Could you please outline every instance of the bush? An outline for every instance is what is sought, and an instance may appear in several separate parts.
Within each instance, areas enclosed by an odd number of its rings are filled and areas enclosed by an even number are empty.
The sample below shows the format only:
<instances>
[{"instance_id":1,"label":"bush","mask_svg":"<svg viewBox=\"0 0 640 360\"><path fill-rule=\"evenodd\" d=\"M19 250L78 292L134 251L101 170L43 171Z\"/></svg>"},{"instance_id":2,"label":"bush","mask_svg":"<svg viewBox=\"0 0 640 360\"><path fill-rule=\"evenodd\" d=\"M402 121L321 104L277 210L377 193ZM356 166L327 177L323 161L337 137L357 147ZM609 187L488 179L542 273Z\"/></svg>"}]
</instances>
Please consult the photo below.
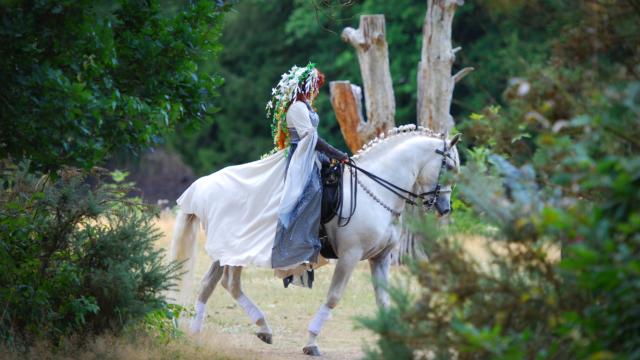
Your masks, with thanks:
<instances>
[{"instance_id":1,"label":"bush","mask_svg":"<svg viewBox=\"0 0 640 360\"><path fill-rule=\"evenodd\" d=\"M494 165L486 165L495 175L482 175L471 165L467 166L460 179L461 194L500 232L489 240L490 261L482 263L462 247L455 233L434 231L435 223L427 219L415 230L433 240L424 244L430 261L413 263L411 270L422 288L419 298L412 302L407 291L392 289L394 305L373 319L364 319L364 324L381 335L378 349L370 353L371 358L395 358L398 353L461 359L538 359L613 358L640 359L640 281L640 197L637 190L640 185L640 155L622 154L591 157L598 154L599 143L589 136L580 143L572 143L573 152L557 165L557 174L545 174L554 180L556 186L565 182L564 168L572 166L570 186L580 188L581 198L543 188L529 197L520 195L533 183L523 176L509 178L499 170L506 160L494 157ZM560 136L557 144L544 149L548 154L555 147L562 148L564 141ZM520 175L529 172L513 167ZM634 149L630 142L621 148ZM574 153L586 155L579 159Z\"/></svg>"},{"instance_id":2,"label":"bush","mask_svg":"<svg viewBox=\"0 0 640 360\"><path fill-rule=\"evenodd\" d=\"M0 78L4 79L0 92L0 123L0 153L18 160L31 159L34 170L55 171L65 164L90 169L121 150L129 155L161 142L161 137L177 128L189 129L211 120L213 105L221 79L203 66L214 59L220 49L219 40L223 15L228 6L208 0L190 1L169 5L158 0L140 1L96 1L88 0L70 1L48 0L34 1L0 1Z\"/></svg>"},{"instance_id":3,"label":"bush","mask_svg":"<svg viewBox=\"0 0 640 360\"><path fill-rule=\"evenodd\" d=\"M428 219L415 229L431 240L425 244L430 261L413 263L412 273L421 285L420 297L413 302L405 290L393 290L394 305L374 318L363 320L366 325L381 335L377 348L369 353L372 358L395 358L395 353L416 357L445 359L640 359L640 198L637 190L640 186L640 83L637 78L639 52L628 34L637 31L639 13L622 1L611 7L588 2L569 12L576 21L553 46L553 61L533 66L519 82L528 84L522 95L507 88L504 108L490 107L472 117L462 126L479 144L466 153L468 160L458 180L460 195L470 207L498 232L487 238L490 260L482 264L461 246L455 233L433 231L434 224ZM603 29L594 35L593 28Z\"/></svg>"},{"instance_id":4,"label":"bush","mask_svg":"<svg viewBox=\"0 0 640 360\"><path fill-rule=\"evenodd\" d=\"M57 178L29 174L27 165L15 166L9 164L4 166L1 183L0 212L0 339L11 346L20 347L40 338L55 340L75 333L98 334L108 330L117 333L133 321L142 318L148 313L167 307L161 292L168 290L176 274L176 264L164 265L162 251L155 248L153 243L161 235L153 226L154 211L125 196L131 189L130 185L121 183L111 184L104 182L106 175L97 170L91 175L69 168L59 171Z\"/></svg>"}]
</instances>

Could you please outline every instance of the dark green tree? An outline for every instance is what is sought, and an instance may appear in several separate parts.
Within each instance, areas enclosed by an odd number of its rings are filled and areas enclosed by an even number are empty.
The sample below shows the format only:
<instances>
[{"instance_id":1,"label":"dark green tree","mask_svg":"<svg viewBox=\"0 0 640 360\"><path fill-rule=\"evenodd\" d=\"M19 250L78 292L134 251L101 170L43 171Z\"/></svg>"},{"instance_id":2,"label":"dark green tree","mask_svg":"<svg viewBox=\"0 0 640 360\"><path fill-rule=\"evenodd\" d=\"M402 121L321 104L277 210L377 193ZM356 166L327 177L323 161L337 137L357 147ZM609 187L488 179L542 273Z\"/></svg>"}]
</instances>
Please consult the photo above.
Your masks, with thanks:
<instances>
[{"instance_id":1,"label":"dark green tree","mask_svg":"<svg viewBox=\"0 0 640 360\"><path fill-rule=\"evenodd\" d=\"M291 1L269 1L251 0L238 3L225 17L224 29L221 41L226 50L220 54L219 63L206 65L214 69L225 79L225 84L220 88L221 95L217 104L220 111L216 116L216 121L191 134L177 133L170 139L170 145L181 153L184 159L201 175L210 173L222 167L255 160L273 148L269 125L264 108L270 96L272 87L279 79L280 74L286 71L294 64L306 64L308 60L304 52L296 52L283 38L284 28L288 14L292 11L293 5Z\"/></svg>"},{"instance_id":2,"label":"dark green tree","mask_svg":"<svg viewBox=\"0 0 640 360\"><path fill-rule=\"evenodd\" d=\"M171 287L178 264L167 264L155 242L161 235L154 227L154 210L129 197L133 188L116 175L112 179L96 166L117 152L129 156L161 141L163 136L175 130L188 131L212 120L213 102L221 81L207 65L214 61L220 48L219 38L223 15L228 7L225 1L166 1L154 0L90 1L19 0L0 2L0 124L0 343L12 349L23 349L39 339L56 341L80 333L83 339L107 331L118 332L142 319L151 318L157 327L169 321L176 307L168 305L163 293Z\"/></svg>"},{"instance_id":3,"label":"dark green tree","mask_svg":"<svg viewBox=\"0 0 640 360\"><path fill-rule=\"evenodd\" d=\"M210 120L213 101L220 83L219 77L203 69L202 64L213 60L220 48L218 38L225 5L220 7L213 1L191 1L163 8L159 1L124 0L117 3L87 1L25 1L4 1L0 3L0 77L4 83L0 90L0 153L16 160L32 159L32 170L54 170L65 164L87 168L101 163L115 152L133 153L159 142L163 136L179 125L182 130Z\"/></svg>"}]
</instances>

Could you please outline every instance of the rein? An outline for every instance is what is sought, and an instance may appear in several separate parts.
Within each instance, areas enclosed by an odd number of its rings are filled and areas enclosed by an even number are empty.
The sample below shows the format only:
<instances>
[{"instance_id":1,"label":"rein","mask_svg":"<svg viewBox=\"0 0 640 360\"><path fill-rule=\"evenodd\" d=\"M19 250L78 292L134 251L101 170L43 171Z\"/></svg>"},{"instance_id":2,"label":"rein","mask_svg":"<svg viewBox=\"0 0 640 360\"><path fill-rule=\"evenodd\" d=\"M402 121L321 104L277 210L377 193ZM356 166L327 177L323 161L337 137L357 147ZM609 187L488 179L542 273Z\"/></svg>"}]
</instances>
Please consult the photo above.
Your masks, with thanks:
<instances>
[{"instance_id":1,"label":"rein","mask_svg":"<svg viewBox=\"0 0 640 360\"><path fill-rule=\"evenodd\" d=\"M381 186L402 199L407 203L413 206L417 206L422 205L427 212L432 209L436 204L440 194L452 192L449 190L441 190L440 180L444 169L446 168L446 157L451 158L447 146L446 139L444 139L443 150L438 149L434 151L438 154L442 155L442 159L435 187L430 191L418 194L400 187L387 180L364 169L358 166L352 158L345 164L351 168L350 175L350 181L351 197L349 215L345 217L341 217L343 203L339 203L339 213L338 226L343 227L347 225L355 212L356 204L357 185L363 186L364 190L378 203L397 217L398 213L383 203L366 188L362 184L358 179L358 172L360 172ZM422 199L422 204L418 201Z\"/></svg>"}]
</instances>

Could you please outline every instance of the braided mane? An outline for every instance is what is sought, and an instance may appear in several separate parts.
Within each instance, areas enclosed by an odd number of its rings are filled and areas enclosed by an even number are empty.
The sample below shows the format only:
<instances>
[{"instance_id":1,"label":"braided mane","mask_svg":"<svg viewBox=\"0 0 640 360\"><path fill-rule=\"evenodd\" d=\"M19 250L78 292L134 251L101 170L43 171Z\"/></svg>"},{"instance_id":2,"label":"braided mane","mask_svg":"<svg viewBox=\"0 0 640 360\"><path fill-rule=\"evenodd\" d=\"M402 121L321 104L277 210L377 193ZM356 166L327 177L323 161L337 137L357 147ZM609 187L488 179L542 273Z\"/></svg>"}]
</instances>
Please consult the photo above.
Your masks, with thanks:
<instances>
[{"instance_id":1,"label":"braided mane","mask_svg":"<svg viewBox=\"0 0 640 360\"><path fill-rule=\"evenodd\" d=\"M386 133L381 134L364 145L354 154L353 158L356 159L369 152L373 149L378 147L379 144L387 143L390 139L397 138L408 135L414 136L419 135L426 136L438 139L444 139L445 135L441 133L437 133L427 128L421 126L417 126L413 124L409 124L396 127L390 130Z\"/></svg>"}]
</instances>

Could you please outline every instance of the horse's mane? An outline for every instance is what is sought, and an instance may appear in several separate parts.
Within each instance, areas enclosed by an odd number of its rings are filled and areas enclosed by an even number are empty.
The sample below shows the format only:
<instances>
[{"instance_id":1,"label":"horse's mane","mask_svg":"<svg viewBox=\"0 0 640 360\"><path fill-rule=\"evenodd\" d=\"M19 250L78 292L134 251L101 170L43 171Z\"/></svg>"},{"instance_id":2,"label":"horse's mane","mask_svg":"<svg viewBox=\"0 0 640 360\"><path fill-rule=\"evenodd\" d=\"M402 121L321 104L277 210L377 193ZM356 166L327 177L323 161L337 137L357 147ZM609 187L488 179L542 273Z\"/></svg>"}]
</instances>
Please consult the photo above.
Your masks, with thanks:
<instances>
[{"instance_id":1,"label":"horse's mane","mask_svg":"<svg viewBox=\"0 0 640 360\"><path fill-rule=\"evenodd\" d=\"M380 145L389 143L392 139L402 138L408 135L411 136L425 136L437 139L444 139L445 135L441 133L437 133L427 128L420 126L417 127L413 124L399 126L389 130L386 134L384 132L364 145L354 154L353 158L357 159L375 149L385 148Z\"/></svg>"}]
</instances>

